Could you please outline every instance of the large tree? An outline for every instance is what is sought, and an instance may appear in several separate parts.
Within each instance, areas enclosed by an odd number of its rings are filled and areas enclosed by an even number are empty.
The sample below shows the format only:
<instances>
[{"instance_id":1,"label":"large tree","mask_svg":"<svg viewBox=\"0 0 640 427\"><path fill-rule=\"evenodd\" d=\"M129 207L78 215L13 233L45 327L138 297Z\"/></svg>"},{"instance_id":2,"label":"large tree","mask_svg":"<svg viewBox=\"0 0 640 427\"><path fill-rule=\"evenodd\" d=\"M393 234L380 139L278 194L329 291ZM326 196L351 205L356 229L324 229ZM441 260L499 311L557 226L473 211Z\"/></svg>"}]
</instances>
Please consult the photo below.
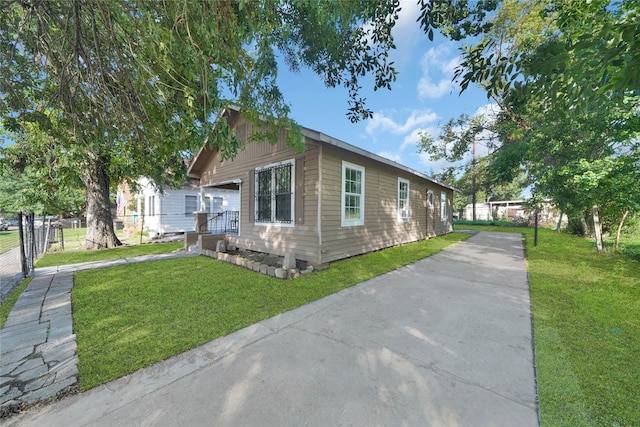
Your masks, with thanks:
<instances>
[{"instance_id":1,"label":"large tree","mask_svg":"<svg viewBox=\"0 0 640 427\"><path fill-rule=\"evenodd\" d=\"M478 83L502 108L496 128L502 144L494 154L493 165L495 174L507 180L524 168L534 184L534 197L552 197L564 212L579 215L588 210L593 215L596 232L601 214L624 215L624 210L610 208L625 204L633 208L640 199L640 186L616 194L609 191L610 183L639 168L638 160L640 120L640 57L638 53L640 35L639 4L638 0L612 1L599 0L586 3L581 1L545 2L507 0L490 20L492 25L476 45L467 48L457 75L463 88L472 83Z\"/></svg>"},{"instance_id":2,"label":"large tree","mask_svg":"<svg viewBox=\"0 0 640 427\"><path fill-rule=\"evenodd\" d=\"M373 74L376 88L387 88L396 76L387 56L394 43L390 32L397 17L398 1L366 0L355 2L328 2L204 0L183 1L130 0L16 1L0 3L0 112L4 134L17 141L2 153L2 162L21 173L28 167L38 170L52 164L63 163L74 166L58 172L78 176L86 189L87 248L111 247L120 244L114 233L110 209L109 188L113 183L145 175L160 185L183 179L181 157L201 144L206 137L228 157L243 147L221 121L213 135L210 128L217 114L229 103L239 107L248 119L260 124L261 131L252 136L251 141L274 140L278 132L287 129L291 145L303 150L299 131L287 118L289 108L277 86L278 53L292 70L308 66L320 75L328 86L344 85L350 93L348 115L354 121L371 116L359 94L361 77ZM50 157L37 155L42 133L52 145Z\"/></svg>"}]
</instances>

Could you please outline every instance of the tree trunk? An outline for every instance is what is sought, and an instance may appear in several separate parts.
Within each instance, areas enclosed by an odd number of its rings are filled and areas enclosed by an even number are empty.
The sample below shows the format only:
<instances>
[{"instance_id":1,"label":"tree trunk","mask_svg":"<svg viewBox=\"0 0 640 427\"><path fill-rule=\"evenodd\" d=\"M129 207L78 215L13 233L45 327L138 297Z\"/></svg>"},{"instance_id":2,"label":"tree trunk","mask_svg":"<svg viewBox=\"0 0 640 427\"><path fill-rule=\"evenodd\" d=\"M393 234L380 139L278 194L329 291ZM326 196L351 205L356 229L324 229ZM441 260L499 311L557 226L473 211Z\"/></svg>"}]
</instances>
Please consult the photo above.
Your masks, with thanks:
<instances>
[{"instance_id":1,"label":"tree trunk","mask_svg":"<svg viewBox=\"0 0 640 427\"><path fill-rule=\"evenodd\" d=\"M583 236L587 236L589 233L589 226L587 222L585 217L587 212L585 212L580 214L579 218L579 222L582 235Z\"/></svg>"},{"instance_id":2,"label":"tree trunk","mask_svg":"<svg viewBox=\"0 0 640 427\"><path fill-rule=\"evenodd\" d=\"M116 247L122 244L116 236L114 230L109 193L110 187L110 179L108 175L105 161L97 155L90 155L90 160L84 167L82 174L82 178L86 191L86 210L87 228L85 245L85 249L99 249Z\"/></svg>"},{"instance_id":3,"label":"tree trunk","mask_svg":"<svg viewBox=\"0 0 640 427\"><path fill-rule=\"evenodd\" d=\"M560 212L560 214L559 219L556 228L556 230L554 231L559 232L561 229L562 219L564 214L562 213L564 212Z\"/></svg>"},{"instance_id":4,"label":"tree trunk","mask_svg":"<svg viewBox=\"0 0 640 427\"><path fill-rule=\"evenodd\" d=\"M618 252L619 247L619 243L621 231L627 216L629 212L628 208L624 213L620 222L617 229L616 237L614 247L614 252Z\"/></svg>"},{"instance_id":5,"label":"tree trunk","mask_svg":"<svg viewBox=\"0 0 640 427\"><path fill-rule=\"evenodd\" d=\"M475 222L477 218L476 215L477 190L476 187L476 141L474 137L472 148L472 154L473 158L472 163L472 213L473 221Z\"/></svg>"},{"instance_id":6,"label":"tree trunk","mask_svg":"<svg viewBox=\"0 0 640 427\"><path fill-rule=\"evenodd\" d=\"M598 214L598 206L593 204L592 211L594 231L596 240L596 246L598 251L601 252L603 251L602 228L602 224L600 222Z\"/></svg>"}]
</instances>

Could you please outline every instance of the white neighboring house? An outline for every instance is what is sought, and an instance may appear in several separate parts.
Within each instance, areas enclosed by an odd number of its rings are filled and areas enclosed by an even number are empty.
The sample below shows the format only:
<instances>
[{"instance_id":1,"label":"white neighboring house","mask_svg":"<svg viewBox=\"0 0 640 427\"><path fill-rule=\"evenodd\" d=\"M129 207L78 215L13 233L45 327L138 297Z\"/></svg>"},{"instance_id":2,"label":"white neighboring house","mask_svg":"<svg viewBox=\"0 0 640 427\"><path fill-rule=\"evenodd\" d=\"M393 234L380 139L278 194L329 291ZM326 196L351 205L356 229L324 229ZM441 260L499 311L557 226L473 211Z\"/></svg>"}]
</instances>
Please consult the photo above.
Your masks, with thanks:
<instances>
[{"instance_id":1,"label":"white neighboring house","mask_svg":"<svg viewBox=\"0 0 640 427\"><path fill-rule=\"evenodd\" d=\"M476 220L483 220L487 221L500 220L514 220L518 218L526 219L535 213L530 208L526 206L526 200L509 200L507 201L492 201L484 203L476 203ZM558 222L560 213L555 207L550 199L542 202L539 214L539 220L543 223L549 223ZM467 204L464 214L464 219L469 220L473 220L473 204Z\"/></svg>"},{"instance_id":2,"label":"white neighboring house","mask_svg":"<svg viewBox=\"0 0 640 427\"><path fill-rule=\"evenodd\" d=\"M482 220L486 221L497 220L511 220L516 217L526 218L529 214L528 209L524 207L525 200L512 200L510 201L494 201L483 203L476 203L476 220ZM473 220L473 204L467 204L465 211L465 220Z\"/></svg>"},{"instance_id":3,"label":"white neighboring house","mask_svg":"<svg viewBox=\"0 0 640 427\"><path fill-rule=\"evenodd\" d=\"M155 232L159 234L191 232L195 230L195 219L194 212L218 213L228 211L239 211L240 203L240 194L238 190L232 189L200 187L197 180L186 183L179 189L166 188L162 193L154 187L153 183L150 179L143 177L138 179L139 192L134 197L137 204L135 211L129 206L125 223L135 224L144 231ZM143 217L139 216L139 212L144 212ZM125 198L119 194L120 200ZM123 207L124 212L128 207ZM120 203L118 209L120 214Z\"/></svg>"}]
</instances>

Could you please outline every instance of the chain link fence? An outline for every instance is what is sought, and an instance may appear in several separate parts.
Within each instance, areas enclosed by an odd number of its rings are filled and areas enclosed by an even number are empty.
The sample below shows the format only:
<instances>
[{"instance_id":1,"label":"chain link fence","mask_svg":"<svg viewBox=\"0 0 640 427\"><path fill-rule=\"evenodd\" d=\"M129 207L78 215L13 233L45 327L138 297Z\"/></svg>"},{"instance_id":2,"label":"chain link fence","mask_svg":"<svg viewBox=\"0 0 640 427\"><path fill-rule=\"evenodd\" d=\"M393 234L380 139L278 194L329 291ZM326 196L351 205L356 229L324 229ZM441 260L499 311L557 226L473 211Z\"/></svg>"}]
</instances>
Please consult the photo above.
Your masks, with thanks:
<instances>
[{"instance_id":1,"label":"chain link fence","mask_svg":"<svg viewBox=\"0 0 640 427\"><path fill-rule=\"evenodd\" d=\"M0 211L0 303L8 296L22 278L27 277L32 270L36 259L46 251L52 243L59 241L64 242L63 229L59 222L57 217L36 217L33 212L6 212Z\"/></svg>"}]
</instances>

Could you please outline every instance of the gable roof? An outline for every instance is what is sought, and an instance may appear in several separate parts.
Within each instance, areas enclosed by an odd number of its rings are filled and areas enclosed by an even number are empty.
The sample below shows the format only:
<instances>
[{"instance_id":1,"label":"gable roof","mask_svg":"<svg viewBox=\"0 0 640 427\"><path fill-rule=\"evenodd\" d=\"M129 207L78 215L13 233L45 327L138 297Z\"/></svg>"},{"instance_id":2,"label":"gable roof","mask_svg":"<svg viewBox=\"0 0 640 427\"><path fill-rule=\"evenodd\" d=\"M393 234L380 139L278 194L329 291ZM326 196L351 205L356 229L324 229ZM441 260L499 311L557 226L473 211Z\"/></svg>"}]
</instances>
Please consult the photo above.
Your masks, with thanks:
<instances>
[{"instance_id":1,"label":"gable roof","mask_svg":"<svg viewBox=\"0 0 640 427\"><path fill-rule=\"evenodd\" d=\"M318 131L305 127L301 127L303 136L323 144L334 146L342 149L346 151L360 155L375 161L409 173L421 178L432 182L440 186L456 191L458 190L427 175L413 169L391 160L375 154L371 152L335 138ZM199 167L208 155L215 153L215 149L209 147L205 139L205 142L188 166L187 172L190 177L197 164ZM217 120L226 116L231 121L235 121L240 113L236 107L231 107L222 111Z\"/></svg>"}]
</instances>

